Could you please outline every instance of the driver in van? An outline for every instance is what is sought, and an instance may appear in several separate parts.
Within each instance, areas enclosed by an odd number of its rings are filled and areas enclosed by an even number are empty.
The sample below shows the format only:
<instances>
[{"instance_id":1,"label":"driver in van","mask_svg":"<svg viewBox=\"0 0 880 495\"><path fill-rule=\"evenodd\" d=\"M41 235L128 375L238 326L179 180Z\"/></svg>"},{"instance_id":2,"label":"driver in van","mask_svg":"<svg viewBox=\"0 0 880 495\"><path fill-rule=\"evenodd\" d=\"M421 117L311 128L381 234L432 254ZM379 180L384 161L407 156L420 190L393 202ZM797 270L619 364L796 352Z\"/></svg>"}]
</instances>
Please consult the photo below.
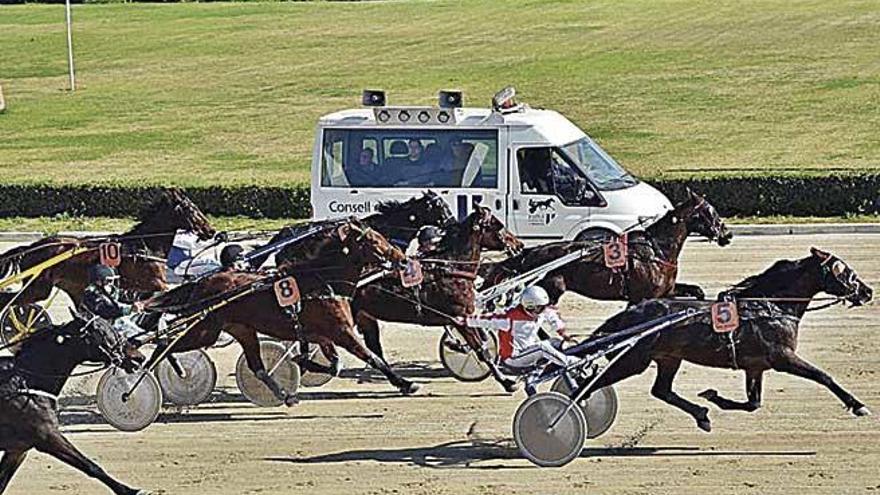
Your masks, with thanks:
<instances>
[{"instance_id":1,"label":"driver in van","mask_svg":"<svg viewBox=\"0 0 880 495\"><path fill-rule=\"evenodd\" d=\"M420 165L423 161L423 153L424 149L422 144L419 140L415 139L410 139L408 142L408 155L409 165Z\"/></svg>"}]
</instances>

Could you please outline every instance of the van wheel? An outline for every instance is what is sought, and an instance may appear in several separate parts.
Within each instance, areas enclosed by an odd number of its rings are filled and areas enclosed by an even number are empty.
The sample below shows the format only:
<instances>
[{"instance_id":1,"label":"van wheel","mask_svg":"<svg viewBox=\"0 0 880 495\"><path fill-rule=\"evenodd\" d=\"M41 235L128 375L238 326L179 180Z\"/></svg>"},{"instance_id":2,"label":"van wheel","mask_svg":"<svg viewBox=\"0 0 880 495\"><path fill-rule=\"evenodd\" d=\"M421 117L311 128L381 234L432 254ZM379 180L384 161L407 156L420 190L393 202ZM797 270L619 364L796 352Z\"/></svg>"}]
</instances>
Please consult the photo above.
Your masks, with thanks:
<instances>
[{"instance_id":1,"label":"van wheel","mask_svg":"<svg viewBox=\"0 0 880 495\"><path fill-rule=\"evenodd\" d=\"M581 232L576 236L575 241L583 241L604 242L616 237L616 233L604 228L591 228Z\"/></svg>"}]
</instances>

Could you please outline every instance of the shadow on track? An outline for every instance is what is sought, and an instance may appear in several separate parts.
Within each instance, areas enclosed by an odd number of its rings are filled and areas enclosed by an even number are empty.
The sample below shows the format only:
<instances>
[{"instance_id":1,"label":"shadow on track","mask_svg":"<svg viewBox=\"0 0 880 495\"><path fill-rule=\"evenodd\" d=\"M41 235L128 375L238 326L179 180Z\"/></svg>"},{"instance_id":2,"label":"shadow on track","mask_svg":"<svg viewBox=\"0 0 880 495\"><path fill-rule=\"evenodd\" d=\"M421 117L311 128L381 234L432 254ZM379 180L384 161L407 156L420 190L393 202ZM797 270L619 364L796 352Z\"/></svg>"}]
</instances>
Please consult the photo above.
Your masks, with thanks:
<instances>
[{"instance_id":1,"label":"shadow on track","mask_svg":"<svg viewBox=\"0 0 880 495\"><path fill-rule=\"evenodd\" d=\"M376 449L354 450L309 457L270 457L263 460L271 462L284 462L296 464L318 464L360 461L374 461L384 463L398 463L438 469L447 468L492 469L519 469L538 468L529 464L487 464L473 465L472 463L487 461L510 460L525 461L510 440L493 442L452 441L429 447L422 447L398 449ZM676 457L691 456L695 457L792 456L799 457L816 455L814 451L729 451L703 450L698 447L682 446L610 448L605 447L585 448L580 458L609 457Z\"/></svg>"}]
</instances>

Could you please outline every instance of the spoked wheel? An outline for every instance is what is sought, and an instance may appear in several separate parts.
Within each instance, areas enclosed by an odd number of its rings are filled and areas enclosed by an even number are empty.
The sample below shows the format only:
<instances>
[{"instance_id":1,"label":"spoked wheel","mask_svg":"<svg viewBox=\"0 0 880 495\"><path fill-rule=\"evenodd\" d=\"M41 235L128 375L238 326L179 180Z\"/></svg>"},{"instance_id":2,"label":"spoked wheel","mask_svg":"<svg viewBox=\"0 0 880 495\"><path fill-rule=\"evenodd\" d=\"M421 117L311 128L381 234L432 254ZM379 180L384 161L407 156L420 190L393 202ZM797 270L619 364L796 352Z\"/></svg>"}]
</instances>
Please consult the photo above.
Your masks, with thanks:
<instances>
[{"instance_id":1,"label":"spoked wheel","mask_svg":"<svg viewBox=\"0 0 880 495\"><path fill-rule=\"evenodd\" d=\"M558 467L567 464L580 455L587 436L587 424L582 410L567 397L556 392L545 392L533 395L523 402L517 410L514 419L513 428L514 440L521 454L536 465L544 467Z\"/></svg>"},{"instance_id":2,"label":"spoked wheel","mask_svg":"<svg viewBox=\"0 0 880 495\"><path fill-rule=\"evenodd\" d=\"M131 432L139 431L147 427L155 421L160 411L162 400L162 393L157 380L151 373L141 370L130 374L117 367L112 367L103 374L98 384L96 397L98 409L109 424L122 431ZM128 397L124 398L142 373L147 373L138 386Z\"/></svg>"},{"instance_id":3,"label":"spoked wheel","mask_svg":"<svg viewBox=\"0 0 880 495\"><path fill-rule=\"evenodd\" d=\"M0 320L0 338L5 345L10 345L20 340L33 333L53 325L51 319L47 311L40 305L31 303L22 305L13 305L3 314Z\"/></svg>"},{"instance_id":4,"label":"spoked wheel","mask_svg":"<svg viewBox=\"0 0 880 495\"><path fill-rule=\"evenodd\" d=\"M308 388L319 387L331 381L334 376L328 372L303 369L301 375L301 385ZM309 351L308 360L312 363L328 368L332 366L331 360L327 357L319 346L313 345L309 345Z\"/></svg>"},{"instance_id":5,"label":"spoked wheel","mask_svg":"<svg viewBox=\"0 0 880 495\"><path fill-rule=\"evenodd\" d=\"M600 436L607 432L615 422L618 410L618 397L614 387L610 385L594 391L589 397L578 404L584 412L588 427L588 438L592 439ZM553 383L551 390L571 398L573 392L564 377L560 377Z\"/></svg>"},{"instance_id":6,"label":"spoked wheel","mask_svg":"<svg viewBox=\"0 0 880 495\"><path fill-rule=\"evenodd\" d=\"M439 352L441 362L453 377L464 382L476 382L484 380L491 375L491 371L487 364L483 362L457 330L447 327L440 341ZM496 360L498 353L498 343L497 336L491 332L487 332L488 338L488 349L491 359Z\"/></svg>"},{"instance_id":7,"label":"spoked wheel","mask_svg":"<svg viewBox=\"0 0 880 495\"><path fill-rule=\"evenodd\" d=\"M293 360L293 355L287 354L287 348L281 343L274 341L260 341L260 349L264 367L271 377L289 394L294 394L300 385L300 369ZM272 392L248 367L245 355L241 353L236 366L236 382L239 389L248 400L256 405L264 407L273 407L283 404Z\"/></svg>"},{"instance_id":8,"label":"spoked wheel","mask_svg":"<svg viewBox=\"0 0 880 495\"><path fill-rule=\"evenodd\" d=\"M204 402L209 398L217 383L217 373L215 365L205 351L200 349L182 353L172 354L184 375L179 375L167 358L160 362L155 371L156 377L166 400L172 404L180 406L192 406Z\"/></svg>"}]
</instances>

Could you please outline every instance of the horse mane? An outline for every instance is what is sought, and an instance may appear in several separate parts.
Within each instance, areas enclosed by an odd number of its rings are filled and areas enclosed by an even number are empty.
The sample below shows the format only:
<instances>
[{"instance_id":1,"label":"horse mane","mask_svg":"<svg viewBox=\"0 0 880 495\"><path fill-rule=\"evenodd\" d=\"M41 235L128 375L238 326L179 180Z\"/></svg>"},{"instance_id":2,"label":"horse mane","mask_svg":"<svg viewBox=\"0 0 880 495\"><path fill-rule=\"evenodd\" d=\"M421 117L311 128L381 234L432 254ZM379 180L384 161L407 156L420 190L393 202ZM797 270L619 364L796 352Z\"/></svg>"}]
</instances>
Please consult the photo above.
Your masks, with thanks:
<instances>
[{"instance_id":1,"label":"horse mane","mask_svg":"<svg viewBox=\"0 0 880 495\"><path fill-rule=\"evenodd\" d=\"M382 214L388 215L396 212L402 208L405 204L410 203L417 198L413 198L404 202L396 200L389 200L383 201L377 204L375 208L376 212Z\"/></svg>"},{"instance_id":2,"label":"horse mane","mask_svg":"<svg viewBox=\"0 0 880 495\"><path fill-rule=\"evenodd\" d=\"M790 275L794 273L802 270L809 258L794 261L788 260L778 260L762 273L748 277L732 286L729 290L725 291L724 294L735 296L762 296L774 293L782 286L790 284Z\"/></svg>"},{"instance_id":3,"label":"horse mane","mask_svg":"<svg viewBox=\"0 0 880 495\"><path fill-rule=\"evenodd\" d=\"M437 246L437 254L461 253L470 243L468 238L473 227L474 223L477 219L477 212L467 216L462 222L457 222L445 228L445 234Z\"/></svg>"}]
</instances>

